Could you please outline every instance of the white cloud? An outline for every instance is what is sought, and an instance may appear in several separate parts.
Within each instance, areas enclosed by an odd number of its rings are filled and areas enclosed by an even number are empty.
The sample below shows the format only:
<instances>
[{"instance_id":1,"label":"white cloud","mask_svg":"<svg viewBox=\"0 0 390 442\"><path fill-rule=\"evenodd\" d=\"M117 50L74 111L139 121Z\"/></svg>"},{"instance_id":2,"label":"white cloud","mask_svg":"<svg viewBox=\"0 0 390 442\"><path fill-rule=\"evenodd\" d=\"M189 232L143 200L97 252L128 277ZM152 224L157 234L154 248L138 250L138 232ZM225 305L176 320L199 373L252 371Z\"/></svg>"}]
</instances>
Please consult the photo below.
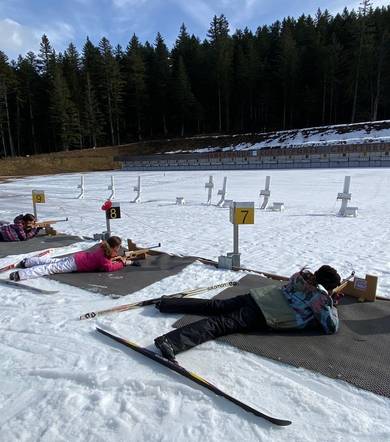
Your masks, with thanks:
<instances>
[{"instance_id":1,"label":"white cloud","mask_svg":"<svg viewBox=\"0 0 390 442\"><path fill-rule=\"evenodd\" d=\"M147 2L147 0L112 0L115 7L120 8L131 6L139 6Z\"/></svg>"},{"instance_id":2,"label":"white cloud","mask_svg":"<svg viewBox=\"0 0 390 442\"><path fill-rule=\"evenodd\" d=\"M174 0L174 3L184 12L190 16L192 20L193 20L199 25L204 26L209 24L213 16L217 14L214 8L209 7L209 2L201 0L192 0L186 1L178 0Z\"/></svg>"},{"instance_id":3,"label":"white cloud","mask_svg":"<svg viewBox=\"0 0 390 442\"><path fill-rule=\"evenodd\" d=\"M1 43L0 50L4 51L10 58L16 58L20 54L24 55L29 51L38 52L40 41L43 34L47 35L53 47L57 50L63 50L74 37L74 30L72 26L64 22L56 22L44 27L40 27L36 29L23 25L9 18L0 20L0 41Z\"/></svg>"},{"instance_id":4,"label":"white cloud","mask_svg":"<svg viewBox=\"0 0 390 442\"><path fill-rule=\"evenodd\" d=\"M8 55L12 57L20 53L24 53L35 48L37 43L39 40L39 36L31 29L29 27L23 26L19 23L11 19L8 18L0 20L0 37L1 45L0 49Z\"/></svg>"}]
</instances>

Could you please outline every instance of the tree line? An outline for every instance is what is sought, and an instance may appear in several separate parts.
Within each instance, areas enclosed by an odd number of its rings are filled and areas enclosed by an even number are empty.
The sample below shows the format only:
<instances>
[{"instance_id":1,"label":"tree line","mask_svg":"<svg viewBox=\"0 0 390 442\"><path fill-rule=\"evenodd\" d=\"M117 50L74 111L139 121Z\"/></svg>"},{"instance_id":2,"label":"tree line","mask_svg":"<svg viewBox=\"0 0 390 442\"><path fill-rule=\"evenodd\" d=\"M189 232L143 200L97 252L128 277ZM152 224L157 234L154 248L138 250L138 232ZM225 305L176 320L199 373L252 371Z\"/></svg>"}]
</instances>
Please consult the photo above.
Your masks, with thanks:
<instances>
[{"instance_id":1,"label":"tree line","mask_svg":"<svg viewBox=\"0 0 390 442\"><path fill-rule=\"evenodd\" d=\"M358 11L346 9L332 17L328 11L318 10L315 16L303 15L297 19L289 17L266 26L260 26L254 33L247 28L230 33L228 21L224 15L213 17L205 40L189 34L183 23L171 51L158 32L154 43L142 44L134 34L127 47L114 46L104 36L96 47L88 37L80 54L72 42L64 52L56 53L47 36L43 34L38 55L32 52L10 61L4 52L0 51L0 157L121 144L143 139L174 137L209 133L238 133L296 128L390 118L390 6L374 9L368 0L363 0Z\"/></svg>"}]
</instances>

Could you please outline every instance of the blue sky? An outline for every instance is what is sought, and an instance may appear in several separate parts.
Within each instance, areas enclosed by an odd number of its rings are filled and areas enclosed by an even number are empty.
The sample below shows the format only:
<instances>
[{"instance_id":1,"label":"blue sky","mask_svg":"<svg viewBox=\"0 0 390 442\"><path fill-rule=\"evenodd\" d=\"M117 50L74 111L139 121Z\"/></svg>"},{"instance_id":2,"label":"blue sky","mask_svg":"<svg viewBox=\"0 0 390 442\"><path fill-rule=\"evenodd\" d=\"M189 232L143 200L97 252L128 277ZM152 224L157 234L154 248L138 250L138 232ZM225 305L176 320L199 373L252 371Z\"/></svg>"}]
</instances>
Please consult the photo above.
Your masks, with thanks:
<instances>
[{"instance_id":1,"label":"blue sky","mask_svg":"<svg viewBox=\"0 0 390 442\"><path fill-rule=\"evenodd\" d=\"M87 35L96 45L102 36L106 36L113 45L120 44L125 47L134 32L142 42L148 41L153 42L158 31L162 34L167 44L171 48L177 36L181 23L185 23L189 32L204 39L212 17L223 13L228 19L231 31L247 26L254 31L259 25L269 24L288 15L297 17L303 13L312 14L319 8L328 10L332 13L341 12L345 5L350 9L359 7L359 0L314 0L308 1L286 0L134 0L0 0L0 50L4 51L10 58L15 58L20 53L25 54L28 50L38 51L40 38L43 33L47 34L57 52L63 50L72 40L80 51ZM388 5L390 1L374 0L374 6Z\"/></svg>"}]
</instances>

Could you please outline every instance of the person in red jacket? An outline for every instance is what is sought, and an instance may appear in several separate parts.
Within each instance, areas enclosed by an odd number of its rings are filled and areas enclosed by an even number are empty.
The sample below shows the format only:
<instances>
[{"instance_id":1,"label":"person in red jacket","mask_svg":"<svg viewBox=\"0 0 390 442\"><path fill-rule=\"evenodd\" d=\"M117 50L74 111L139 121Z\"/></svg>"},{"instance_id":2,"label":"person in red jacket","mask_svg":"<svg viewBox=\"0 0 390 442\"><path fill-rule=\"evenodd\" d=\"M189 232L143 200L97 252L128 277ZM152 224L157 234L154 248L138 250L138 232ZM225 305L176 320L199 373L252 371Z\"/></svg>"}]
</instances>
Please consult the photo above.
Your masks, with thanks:
<instances>
[{"instance_id":1,"label":"person in red jacket","mask_svg":"<svg viewBox=\"0 0 390 442\"><path fill-rule=\"evenodd\" d=\"M16 281L22 280L59 273L82 272L91 272L95 271L108 272L113 272L121 269L126 265L134 264L130 261L126 261L126 257L122 257L118 255L121 244L121 238L114 236L110 236L107 240L102 242L99 247L91 251L84 251L78 252L72 255L60 258L52 258L44 256L27 258L20 262L18 266L21 269L10 274L10 279Z\"/></svg>"}]
</instances>

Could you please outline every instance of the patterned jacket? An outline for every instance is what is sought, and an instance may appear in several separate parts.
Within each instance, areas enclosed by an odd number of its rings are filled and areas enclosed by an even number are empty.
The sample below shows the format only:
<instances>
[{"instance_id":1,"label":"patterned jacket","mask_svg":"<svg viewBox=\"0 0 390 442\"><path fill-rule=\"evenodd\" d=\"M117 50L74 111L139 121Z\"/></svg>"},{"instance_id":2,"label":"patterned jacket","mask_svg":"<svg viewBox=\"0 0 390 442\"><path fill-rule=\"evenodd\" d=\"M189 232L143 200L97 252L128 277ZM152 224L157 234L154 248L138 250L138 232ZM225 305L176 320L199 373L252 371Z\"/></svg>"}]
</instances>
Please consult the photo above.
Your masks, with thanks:
<instances>
[{"instance_id":1,"label":"patterned jacket","mask_svg":"<svg viewBox=\"0 0 390 442\"><path fill-rule=\"evenodd\" d=\"M23 224L23 215L19 215L14 219L14 223L1 226L0 229L0 240L7 242L20 241L24 241L32 238L36 236L40 229L38 228L33 228L28 231L25 230Z\"/></svg>"},{"instance_id":2,"label":"patterned jacket","mask_svg":"<svg viewBox=\"0 0 390 442\"><path fill-rule=\"evenodd\" d=\"M284 286L283 293L293 311L294 310L298 328L304 328L319 323L326 335L338 332L339 322L337 309L334 307L332 299L325 288L320 285L314 286L305 281L301 274L298 272L291 277L287 285Z\"/></svg>"},{"instance_id":3,"label":"patterned jacket","mask_svg":"<svg viewBox=\"0 0 390 442\"><path fill-rule=\"evenodd\" d=\"M274 283L270 286L253 289L249 292L262 311L269 327L273 329L279 330L302 329L308 327L320 327L327 334L332 334L337 332L339 325L338 314L331 298L325 289L320 285L315 287L306 282L300 273L293 274L287 284L278 283Z\"/></svg>"}]
</instances>

